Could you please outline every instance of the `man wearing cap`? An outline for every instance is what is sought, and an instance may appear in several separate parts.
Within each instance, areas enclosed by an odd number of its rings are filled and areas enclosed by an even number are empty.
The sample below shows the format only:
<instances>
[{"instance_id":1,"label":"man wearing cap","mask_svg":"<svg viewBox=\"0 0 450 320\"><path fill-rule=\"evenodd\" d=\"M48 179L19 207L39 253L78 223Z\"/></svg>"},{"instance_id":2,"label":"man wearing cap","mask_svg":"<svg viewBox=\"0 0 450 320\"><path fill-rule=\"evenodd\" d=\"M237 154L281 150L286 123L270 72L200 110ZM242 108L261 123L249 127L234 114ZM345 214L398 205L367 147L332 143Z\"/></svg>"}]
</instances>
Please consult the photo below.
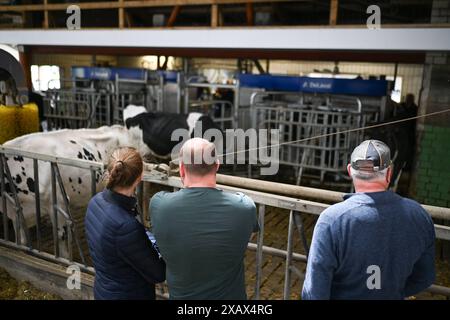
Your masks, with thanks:
<instances>
[{"instance_id":1,"label":"man wearing cap","mask_svg":"<svg viewBox=\"0 0 450 320\"><path fill-rule=\"evenodd\" d=\"M346 169L352 178L356 193L345 195L345 201L331 206L322 212L315 227L309 255L302 295L302 299L402 299L422 291L431 285L435 279L434 258L434 250L435 237L433 221L425 210L416 202L398 195L388 189L392 173L392 168L389 147L381 141L373 140L366 140L356 147L351 156L351 162Z\"/></svg>"}]
</instances>

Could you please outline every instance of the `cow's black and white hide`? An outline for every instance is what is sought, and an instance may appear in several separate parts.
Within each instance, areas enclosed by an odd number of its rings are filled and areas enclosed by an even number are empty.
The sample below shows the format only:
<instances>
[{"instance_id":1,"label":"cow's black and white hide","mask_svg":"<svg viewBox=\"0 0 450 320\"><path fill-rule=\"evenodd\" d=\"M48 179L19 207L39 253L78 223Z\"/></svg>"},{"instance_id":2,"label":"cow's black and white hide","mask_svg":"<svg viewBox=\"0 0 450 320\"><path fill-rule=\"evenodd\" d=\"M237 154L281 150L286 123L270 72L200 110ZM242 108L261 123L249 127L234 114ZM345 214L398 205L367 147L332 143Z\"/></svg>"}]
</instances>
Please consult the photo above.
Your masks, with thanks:
<instances>
[{"instance_id":1,"label":"cow's black and white hide","mask_svg":"<svg viewBox=\"0 0 450 320\"><path fill-rule=\"evenodd\" d=\"M158 159L169 159L173 148L181 143L184 138L172 139L172 133L178 129L185 129L189 136L184 139L200 136L206 138L212 142L217 138L221 139L225 141L222 130L213 120L210 116L195 112L187 114L188 115L163 112L146 112L145 107L129 106L124 111L124 122L134 140L139 141L144 141L145 146L143 149L143 154L151 154ZM204 137L205 133L210 129L217 129L220 133L220 137ZM201 125L201 130L195 130L195 128L199 129ZM223 141L222 146L226 145Z\"/></svg>"},{"instance_id":2,"label":"cow's black and white hide","mask_svg":"<svg viewBox=\"0 0 450 320\"><path fill-rule=\"evenodd\" d=\"M64 130L30 134L5 142L4 147L14 148L32 152L67 158L88 160L106 163L114 149L123 146L129 146L142 149L142 141L134 141L125 127L117 125L110 127L103 127L95 129ZM35 211L35 193L33 167L33 160L19 156L8 156L7 162L23 211L25 222L28 228L35 226L36 222ZM61 176L70 204L70 210L74 215L83 214L91 195L91 175L90 170L64 165L59 165ZM51 191L51 168L49 162L38 161L39 167L39 184L41 204L41 216L49 214L53 221ZM58 215L58 234L63 245L60 245L60 255L68 258L68 248L64 240L66 235L63 216ZM8 203L8 216L13 222L15 230L17 230L15 215L15 209ZM102 172L96 172L97 192L104 187L101 180ZM59 188L57 188L58 204L64 204ZM25 243L25 232L20 232L21 242ZM8 182L7 190L11 191L11 187Z\"/></svg>"}]
</instances>

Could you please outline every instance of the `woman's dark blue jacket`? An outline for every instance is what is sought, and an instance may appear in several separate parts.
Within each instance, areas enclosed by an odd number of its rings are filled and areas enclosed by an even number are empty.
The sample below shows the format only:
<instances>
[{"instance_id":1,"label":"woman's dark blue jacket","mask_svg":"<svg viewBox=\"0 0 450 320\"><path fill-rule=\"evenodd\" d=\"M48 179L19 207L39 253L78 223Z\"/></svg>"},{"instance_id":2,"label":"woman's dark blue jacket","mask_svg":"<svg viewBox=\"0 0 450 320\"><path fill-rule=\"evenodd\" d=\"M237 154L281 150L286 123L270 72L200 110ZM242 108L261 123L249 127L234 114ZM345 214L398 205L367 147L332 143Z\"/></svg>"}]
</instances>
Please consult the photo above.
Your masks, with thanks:
<instances>
[{"instance_id":1,"label":"woman's dark blue jacket","mask_svg":"<svg viewBox=\"0 0 450 320\"><path fill-rule=\"evenodd\" d=\"M155 299L155 284L165 280L165 264L163 260L159 259L158 254L153 247L145 232L143 225L136 218L136 199L119 194L106 189L93 197L89 203L85 220L86 233L90 252L96 272L94 288L94 299Z\"/></svg>"}]
</instances>

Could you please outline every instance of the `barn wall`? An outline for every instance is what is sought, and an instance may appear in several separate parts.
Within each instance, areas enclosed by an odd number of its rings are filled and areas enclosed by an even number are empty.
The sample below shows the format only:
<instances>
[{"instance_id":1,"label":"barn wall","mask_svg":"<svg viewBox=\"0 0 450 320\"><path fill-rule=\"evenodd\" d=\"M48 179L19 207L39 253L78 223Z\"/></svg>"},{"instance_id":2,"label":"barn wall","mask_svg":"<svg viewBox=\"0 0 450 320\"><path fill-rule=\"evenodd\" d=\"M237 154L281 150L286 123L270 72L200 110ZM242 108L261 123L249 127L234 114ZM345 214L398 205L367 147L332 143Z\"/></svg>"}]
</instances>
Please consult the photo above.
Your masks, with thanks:
<instances>
[{"instance_id":1,"label":"barn wall","mask_svg":"<svg viewBox=\"0 0 450 320\"><path fill-rule=\"evenodd\" d=\"M94 57L93 55L60 54L35 54L32 56L31 63L33 65L55 65L60 67L61 73L61 78L70 79L71 77L71 66L87 66L100 65L104 65L117 66L117 58L114 56L110 56L98 55Z\"/></svg>"},{"instance_id":2,"label":"barn wall","mask_svg":"<svg viewBox=\"0 0 450 320\"><path fill-rule=\"evenodd\" d=\"M416 195L417 200L423 203L432 205L450 207L450 171L445 160L450 158L450 112L418 120L417 135L418 147L416 159L416 181L412 188ZM424 89L419 114L428 114L434 112L445 110L450 108L450 61L449 54L441 53L429 53L427 56L426 74L424 80Z\"/></svg>"},{"instance_id":3,"label":"barn wall","mask_svg":"<svg viewBox=\"0 0 450 320\"><path fill-rule=\"evenodd\" d=\"M447 163L450 156L450 111L439 115L417 120L417 137L418 145L416 158L417 160L415 174L410 190L415 193L418 201L427 204L446 207L450 207L450 171ZM424 85L419 114L425 114L450 109L450 53L432 52L427 54L424 70ZM432 22L445 22L450 21L450 1L433 0ZM450 245L448 252L450 257Z\"/></svg>"}]
</instances>

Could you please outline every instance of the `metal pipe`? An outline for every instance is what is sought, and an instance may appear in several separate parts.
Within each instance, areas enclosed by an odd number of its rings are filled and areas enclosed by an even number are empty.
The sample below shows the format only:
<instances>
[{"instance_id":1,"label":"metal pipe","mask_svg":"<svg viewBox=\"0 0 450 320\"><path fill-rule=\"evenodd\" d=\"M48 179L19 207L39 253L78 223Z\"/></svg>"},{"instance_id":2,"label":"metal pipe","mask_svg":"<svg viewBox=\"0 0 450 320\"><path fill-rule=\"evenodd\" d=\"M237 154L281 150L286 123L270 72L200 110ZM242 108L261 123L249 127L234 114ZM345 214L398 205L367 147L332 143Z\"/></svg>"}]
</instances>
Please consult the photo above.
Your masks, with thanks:
<instances>
[{"instance_id":1,"label":"metal pipe","mask_svg":"<svg viewBox=\"0 0 450 320\"><path fill-rule=\"evenodd\" d=\"M187 87L200 88L210 88L214 87L214 88L233 89L233 91L236 87L237 86L228 84L212 83L188 83L187 81L186 85Z\"/></svg>"},{"instance_id":2,"label":"metal pipe","mask_svg":"<svg viewBox=\"0 0 450 320\"><path fill-rule=\"evenodd\" d=\"M217 183L229 186L232 186L245 189L255 190L268 193L294 197L302 199L308 199L330 203L337 203L343 201L344 193L333 191L307 187L293 185L273 182L239 177L220 174L217 174ZM421 205L433 218L437 219L450 220L450 208L439 207L426 205Z\"/></svg>"},{"instance_id":3,"label":"metal pipe","mask_svg":"<svg viewBox=\"0 0 450 320\"><path fill-rule=\"evenodd\" d=\"M285 250L275 248L266 246L262 246L262 250L264 254L265 253L278 257L283 258L285 259L287 255L287 251ZM307 262L307 258L305 255L297 253L292 253L292 260L306 263ZM248 243L247 249L254 251L258 250L257 249L257 244L253 243L249 242L251 243Z\"/></svg>"},{"instance_id":4,"label":"metal pipe","mask_svg":"<svg viewBox=\"0 0 450 320\"><path fill-rule=\"evenodd\" d=\"M260 300L260 292L262 273L263 248L264 234L265 209L265 205L260 204L258 209L259 213L259 229L257 245L256 258L256 271L255 294L255 300Z\"/></svg>"},{"instance_id":5,"label":"metal pipe","mask_svg":"<svg viewBox=\"0 0 450 320\"><path fill-rule=\"evenodd\" d=\"M83 251L81 246L76 228L73 223L73 218L70 211L70 206L68 197L66 192L64 186L60 172L57 164L55 164L54 169L58 184L60 188L60 192L64 202L65 207L67 212L65 212L64 216L66 221L65 222L68 228L68 233L74 233L75 237L75 242L77 247L83 264L86 265L86 262ZM68 243L69 249L70 254L72 254L72 248L71 235L69 235L69 239ZM64 213L64 211L58 207L58 212Z\"/></svg>"},{"instance_id":6,"label":"metal pipe","mask_svg":"<svg viewBox=\"0 0 450 320\"><path fill-rule=\"evenodd\" d=\"M285 270L284 289L283 298L284 300L288 300L290 296L291 278L291 264L292 260L293 242L294 217L294 215L293 211L290 211L289 220L288 234L287 249L285 266Z\"/></svg>"},{"instance_id":7,"label":"metal pipe","mask_svg":"<svg viewBox=\"0 0 450 320\"><path fill-rule=\"evenodd\" d=\"M39 172L38 161L37 159L33 159L34 180L35 196L36 221L36 231L37 245L37 249L40 250L41 246L41 213L40 198L39 177Z\"/></svg>"},{"instance_id":8,"label":"metal pipe","mask_svg":"<svg viewBox=\"0 0 450 320\"><path fill-rule=\"evenodd\" d=\"M37 159L42 161L46 161L80 168L91 169L89 168L103 169L105 164L98 162L92 161L79 159L75 159L55 156L51 155L27 151L15 148L4 147L0 145L0 153L8 154L12 156L16 155L28 158Z\"/></svg>"},{"instance_id":9,"label":"metal pipe","mask_svg":"<svg viewBox=\"0 0 450 320\"><path fill-rule=\"evenodd\" d=\"M58 216L57 199L56 182L55 171L54 167L55 165L52 161L51 166L51 192L53 221L53 226L52 228L53 232L54 252L55 257L58 258L59 256L59 249L58 228Z\"/></svg>"},{"instance_id":10,"label":"metal pipe","mask_svg":"<svg viewBox=\"0 0 450 320\"><path fill-rule=\"evenodd\" d=\"M7 205L6 200L7 202L6 196L5 198L6 188L4 170L4 161L6 165L6 162L5 155L1 153L0 154L0 178L1 186L0 184L1 190L2 207L3 217L3 236L4 240L8 241L9 239L8 219L7 216Z\"/></svg>"},{"instance_id":11,"label":"metal pipe","mask_svg":"<svg viewBox=\"0 0 450 320\"><path fill-rule=\"evenodd\" d=\"M324 201L334 203L343 201L343 193L332 191L286 184L240 177L225 175L221 174L217 174L217 183L248 189L256 190L271 193L302 198L317 199Z\"/></svg>"},{"instance_id":12,"label":"metal pipe","mask_svg":"<svg viewBox=\"0 0 450 320\"><path fill-rule=\"evenodd\" d=\"M27 226L24 218L23 213L22 207L18 197L17 190L12 177L8 164L5 161L4 166L4 173L9 183L11 192L12 193L12 197L6 194L4 196L11 199L10 202L14 204L16 212L15 218L16 224L16 240L17 244L21 244L21 229L25 237L26 245L31 247L31 240Z\"/></svg>"},{"instance_id":13,"label":"metal pipe","mask_svg":"<svg viewBox=\"0 0 450 320\"><path fill-rule=\"evenodd\" d=\"M19 246L12 242L7 241L0 239L0 245L9 248L22 251L35 257L51 262L53 262L67 266L73 265L77 265L81 271L88 273L95 276L95 271L93 267L89 267L81 264L77 262L66 259L65 258L57 257L49 253L30 248L26 246L21 245Z\"/></svg>"}]
</instances>

